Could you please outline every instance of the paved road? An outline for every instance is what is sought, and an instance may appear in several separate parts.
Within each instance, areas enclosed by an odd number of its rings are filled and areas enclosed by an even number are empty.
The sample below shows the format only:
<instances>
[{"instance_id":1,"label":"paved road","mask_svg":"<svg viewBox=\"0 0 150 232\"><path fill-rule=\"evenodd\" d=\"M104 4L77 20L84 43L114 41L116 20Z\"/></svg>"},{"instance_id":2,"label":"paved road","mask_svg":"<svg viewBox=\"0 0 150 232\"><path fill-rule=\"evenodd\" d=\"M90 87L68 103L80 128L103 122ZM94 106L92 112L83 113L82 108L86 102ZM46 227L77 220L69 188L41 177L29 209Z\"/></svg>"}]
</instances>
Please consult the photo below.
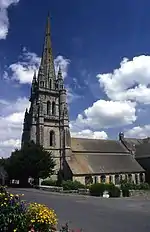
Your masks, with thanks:
<instances>
[{"instance_id":1,"label":"paved road","mask_svg":"<svg viewBox=\"0 0 150 232\"><path fill-rule=\"evenodd\" d=\"M150 232L150 200L146 199L138 198L129 198L109 199L80 196L65 195L46 192L41 190L29 189L14 189L10 192L17 193L25 193L24 199L30 202L33 201L45 204L50 207L54 208L60 220L60 224L70 221L71 228L83 228L85 232Z\"/></svg>"}]
</instances>

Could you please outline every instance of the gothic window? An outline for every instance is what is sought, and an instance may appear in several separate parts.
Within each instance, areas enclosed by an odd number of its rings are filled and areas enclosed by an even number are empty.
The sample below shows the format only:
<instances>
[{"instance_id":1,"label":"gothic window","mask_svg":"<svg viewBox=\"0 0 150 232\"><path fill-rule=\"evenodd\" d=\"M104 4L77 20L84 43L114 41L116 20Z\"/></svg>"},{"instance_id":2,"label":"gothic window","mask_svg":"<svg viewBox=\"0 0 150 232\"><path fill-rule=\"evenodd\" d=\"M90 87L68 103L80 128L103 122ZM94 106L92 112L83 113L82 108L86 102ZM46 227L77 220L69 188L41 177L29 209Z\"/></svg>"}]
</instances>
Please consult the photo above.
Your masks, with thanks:
<instances>
[{"instance_id":1,"label":"gothic window","mask_svg":"<svg viewBox=\"0 0 150 232\"><path fill-rule=\"evenodd\" d=\"M51 111L51 104L49 100L47 103L47 115L50 115Z\"/></svg>"},{"instance_id":2,"label":"gothic window","mask_svg":"<svg viewBox=\"0 0 150 232\"><path fill-rule=\"evenodd\" d=\"M140 173L140 183L143 183L144 181L143 173Z\"/></svg>"},{"instance_id":3,"label":"gothic window","mask_svg":"<svg viewBox=\"0 0 150 232\"><path fill-rule=\"evenodd\" d=\"M131 184L132 182L132 174L128 174L128 180Z\"/></svg>"},{"instance_id":4,"label":"gothic window","mask_svg":"<svg viewBox=\"0 0 150 232\"><path fill-rule=\"evenodd\" d=\"M53 146L54 148L55 142L55 135L54 131L50 131L50 146Z\"/></svg>"},{"instance_id":5,"label":"gothic window","mask_svg":"<svg viewBox=\"0 0 150 232\"><path fill-rule=\"evenodd\" d=\"M54 100L52 103L52 115L55 115L56 106Z\"/></svg>"},{"instance_id":6,"label":"gothic window","mask_svg":"<svg viewBox=\"0 0 150 232\"><path fill-rule=\"evenodd\" d=\"M51 90L52 86L52 81L53 80L49 79L49 87Z\"/></svg>"},{"instance_id":7,"label":"gothic window","mask_svg":"<svg viewBox=\"0 0 150 232\"><path fill-rule=\"evenodd\" d=\"M115 176L115 185L119 185L120 183L120 179L118 174L116 175Z\"/></svg>"},{"instance_id":8,"label":"gothic window","mask_svg":"<svg viewBox=\"0 0 150 232\"><path fill-rule=\"evenodd\" d=\"M128 177L126 173L125 175L125 181L127 182L128 181Z\"/></svg>"},{"instance_id":9,"label":"gothic window","mask_svg":"<svg viewBox=\"0 0 150 232\"><path fill-rule=\"evenodd\" d=\"M113 176L109 175L109 183L112 183L112 177Z\"/></svg>"},{"instance_id":10,"label":"gothic window","mask_svg":"<svg viewBox=\"0 0 150 232\"><path fill-rule=\"evenodd\" d=\"M135 174L135 183L138 184L138 174Z\"/></svg>"},{"instance_id":11,"label":"gothic window","mask_svg":"<svg viewBox=\"0 0 150 232\"><path fill-rule=\"evenodd\" d=\"M105 183L106 179L106 177L107 176L103 175L101 177L101 183Z\"/></svg>"},{"instance_id":12,"label":"gothic window","mask_svg":"<svg viewBox=\"0 0 150 232\"><path fill-rule=\"evenodd\" d=\"M120 183L122 183L122 179L123 181L122 175L120 175Z\"/></svg>"},{"instance_id":13,"label":"gothic window","mask_svg":"<svg viewBox=\"0 0 150 232\"><path fill-rule=\"evenodd\" d=\"M41 81L40 83L40 87L44 87L44 81Z\"/></svg>"},{"instance_id":14,"label":"gothic window","mask_svg":"<svg viewBox=\"0 0 150 232\"><path fill-rule=\"evenodd\" d=\"M93 179L91 175L87 175L89 176L85 176L85 185L89 185L93 183Z\"/></svg>"},{"instance_id":15,"label":"gothic window","mask_svg":"<svg viewBox=\"0 0 150 232\"><path fill-rule=\"evenodd\" d=\"M94 176L94 182L97 183L98 181L98 177L96 176Z\"/></svg>"}]
</instances>

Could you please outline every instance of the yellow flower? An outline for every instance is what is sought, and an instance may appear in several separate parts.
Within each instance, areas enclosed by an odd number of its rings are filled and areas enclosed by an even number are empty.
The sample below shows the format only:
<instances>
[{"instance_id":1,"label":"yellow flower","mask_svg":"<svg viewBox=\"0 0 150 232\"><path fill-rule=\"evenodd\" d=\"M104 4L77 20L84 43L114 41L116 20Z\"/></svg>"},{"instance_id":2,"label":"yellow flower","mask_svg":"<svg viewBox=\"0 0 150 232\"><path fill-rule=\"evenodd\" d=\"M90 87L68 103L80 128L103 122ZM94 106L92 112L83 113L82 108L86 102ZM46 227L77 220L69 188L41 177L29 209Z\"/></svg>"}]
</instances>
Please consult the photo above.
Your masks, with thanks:
<instances>
[{"instance_id":1,"label":"yellow flower","mask_svg":"<svg viewBox=\"0 0 150 232\"><path fill-rule=\"evenodd\" d=\"M18 229L14 229L13 232L16 232L17 230Z\"/></svg>"}]
</instances>

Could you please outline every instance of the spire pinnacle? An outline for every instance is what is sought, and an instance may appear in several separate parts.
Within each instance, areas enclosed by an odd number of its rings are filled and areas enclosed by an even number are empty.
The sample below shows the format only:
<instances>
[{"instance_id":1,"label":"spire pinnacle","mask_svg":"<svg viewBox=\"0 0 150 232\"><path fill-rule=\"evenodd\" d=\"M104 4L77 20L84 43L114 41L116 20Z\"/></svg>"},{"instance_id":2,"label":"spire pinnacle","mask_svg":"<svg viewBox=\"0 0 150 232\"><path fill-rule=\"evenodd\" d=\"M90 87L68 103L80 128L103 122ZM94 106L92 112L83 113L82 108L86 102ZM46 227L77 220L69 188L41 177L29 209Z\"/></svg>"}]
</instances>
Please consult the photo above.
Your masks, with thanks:
<instances>
[{"instance_id":1,"label":"spire pinnacle","mask_svg":"<svg viewBox=\"0 0 150 232\"><path fill-rule=\"evenodd\" d=\"M36 71L34 71L34 73L32 83L36 83Z\"/></svg>"},{"instance_id":2,"label":"spire pinnacle","mask_svg":"<svg viewBox=\"0 0 150 232\"><path fill-rule=\"evenodd\" d=\"M43 70L44 76L45 74L45 79L49 80L49 77L55 79L55 75L54 62L52 52L52 45L50 35L50 17L48 12L46 27L44 43L43 49L41 62L41 66Z\"/></svg>"},{"instance_id":3,"label":"spire pinnacle","mask_svg":"<svg viewBox=\"0 0 150 232\"><path fill-rule=\"evenodd\" d=\"M62 74L62 70L60 65L59 64L58 75L58 79L63 79Z\"/></svg>"}]
</instances>

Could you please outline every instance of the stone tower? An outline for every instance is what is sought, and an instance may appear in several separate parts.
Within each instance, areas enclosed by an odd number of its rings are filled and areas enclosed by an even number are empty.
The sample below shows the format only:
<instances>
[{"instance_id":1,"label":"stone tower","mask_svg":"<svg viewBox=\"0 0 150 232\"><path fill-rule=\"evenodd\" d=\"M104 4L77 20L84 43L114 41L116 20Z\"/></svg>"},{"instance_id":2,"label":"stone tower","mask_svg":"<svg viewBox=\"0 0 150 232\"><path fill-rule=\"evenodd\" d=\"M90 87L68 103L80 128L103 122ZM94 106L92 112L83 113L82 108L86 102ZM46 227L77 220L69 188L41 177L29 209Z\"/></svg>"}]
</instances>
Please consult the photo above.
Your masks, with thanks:
<instances>
[{"instance_id":1,"label":"stone tower","mask_svg":"<svg viewBox=\"0 0 150 232\"><path fill-rule=\"evenodd\" d=\"M70 137L69 122L68 109L66 98L66 90L64 87L64 82L60 66L57 76L55 72L54 62L52 52L52 47L50 35L50 21L48 16L45 36L41 62L39 69L38 74L34 73L32 83L31 90L30 103L31 101L29 112L26 108L23 127L22 140L22 145L28 141L33 141L42 145L47 151L51 152L56 161L56 173L61 169L63 169L63 164L65 159L69 159L71 150L70 147L71 140Z\"/></svg>"}]
</instances>

